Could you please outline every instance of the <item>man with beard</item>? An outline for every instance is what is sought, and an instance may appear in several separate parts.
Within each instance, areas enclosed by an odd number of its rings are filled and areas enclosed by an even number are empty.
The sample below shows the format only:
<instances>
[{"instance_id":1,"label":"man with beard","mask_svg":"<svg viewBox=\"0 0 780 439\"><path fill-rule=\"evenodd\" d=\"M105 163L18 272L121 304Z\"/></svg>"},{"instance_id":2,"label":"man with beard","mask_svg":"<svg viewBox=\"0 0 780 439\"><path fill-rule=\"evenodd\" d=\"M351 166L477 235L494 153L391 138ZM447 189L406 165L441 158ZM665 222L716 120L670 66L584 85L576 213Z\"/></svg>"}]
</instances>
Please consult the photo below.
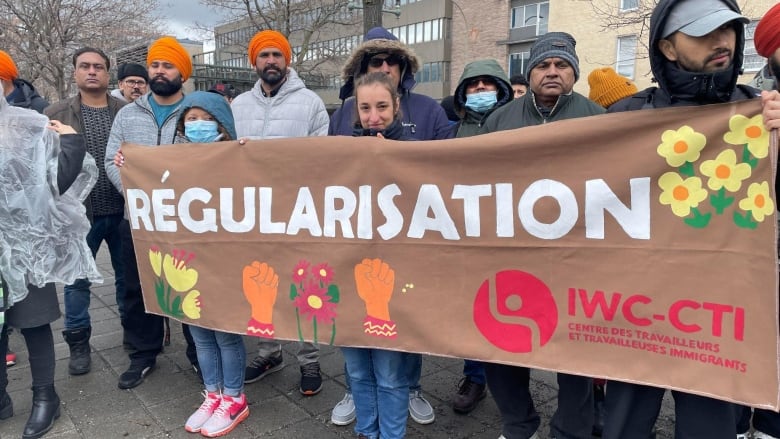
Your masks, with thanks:
<instances>
[{"instance_id":1,"label":"man with beard","mask_svg":"<svg viewBox=\"0 0 780 439\"><path fill-rule=\"evenodd\" d=\"M323 102L315 93L307 89L295 70L289 67L292 53L289 42L280 32L266 29L254 35L248 46L248 57L260 77L252 89L236 97L231 104L238 138L263 139L290 137L327 136L329 118ZM270 340L260 340L258 344L259 353L246 368L245 383L253 383L284 367L281 344ZM301 342L297 356L301 373L299 392L307 397L320 392L322 385L319 361L319 348L313 344Z\"/></svg>"},{"instance_id":2,"label":"man with beard","mask_svg":"<svg viewBox=\"0 0 780 439\"><path fill-rule=\"evenodd\" d=\"M743 60L743 50L745 38L745 24L749 22L741 13L735 0L660 0L652 13L650 21L650 66L658 87L652 87L617 102L609 108L609 112L627 111L650 108L680 107L712 104L757 98L758 90L737 83ZM653 428L659 413L665 389L611 380L607 387L605 402L605 422L603 438L608 439L636 438L643 439L654 437ZM675 402L675 437L679 439L699 438L718 439L734 439L737 434L735 417L738 407L728 402L675 390L671 392Z\"/></svg>"},{"instance_id":3,"label":"man with beard","mask_svg":"<svg viewBox=\"0 0 780 439\"><path fill-rule=\"evenodd\" d=\"M780 2L766 12L754 31L754 42L757 53L763 57L767 58L767 65L765 69L767 73L767 82L772 82L775 91L766 91L762 93L762 98L765 102L765 109L768 109L766 104L773 96L777 99L780 86L778 79L780 75ZM752 424L754 431L751 437L749 431L751 424L751 407L743 407L738 420L737 431L741 432L736 439L780 439L780 413L763 409L752 410ZM780 184L776 178L775 183L776 193L780 193ZM766 112L764 116L767 121L771 118ZM777 249L780 253L780 241Z\"/></svg>"},{"instance_id":4,"label":"man with beard","mask_svg":"<svg viewBox=\"0 0 780 439\"><path fill-rule=\"evenodd\" d=\"M165 36L155 41L148 49L147 61L151 93L142 96L120 109L114 120L109 137L104 164L107 176L119 192L123 194L119 170L114 164L115 155L121 159L121 144L125 142L153 146L174 143L180 103L183 98L182 85L189 77L192 71L191 55L172 37ZM119 227L122 240L123 259L125 264L125 284L124 313L120 316L124 332L123 341L130 358L130 367L119 377L118 388L129 389L138 386L155 366L157 356L162 350L164 335L163 317L145 313L143 298L129 222L124 218Z\"/></svg>"}]
</instances>

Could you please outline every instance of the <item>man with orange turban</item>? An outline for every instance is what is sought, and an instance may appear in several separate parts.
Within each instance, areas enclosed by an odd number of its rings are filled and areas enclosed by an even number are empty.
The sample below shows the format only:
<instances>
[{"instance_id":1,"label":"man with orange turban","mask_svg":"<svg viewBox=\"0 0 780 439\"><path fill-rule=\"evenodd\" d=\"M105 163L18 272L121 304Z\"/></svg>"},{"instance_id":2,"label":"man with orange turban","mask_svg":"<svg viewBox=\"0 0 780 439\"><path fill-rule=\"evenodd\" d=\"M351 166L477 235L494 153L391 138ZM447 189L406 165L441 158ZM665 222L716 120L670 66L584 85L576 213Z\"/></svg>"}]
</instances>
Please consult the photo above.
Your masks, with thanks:
<instances>
[{"instance_id":1,"label":"man with orange turban","mask_svg":"<svg viewBox=\"0 0 780 439\"><path fill-rule=\"evenodd\" d=\"M771 82L768 87L762 87L763 89L770 90L774 88L780 89L780 84L776 79L780 74L780 2L768 11L760 21L755 30L754 37L754 43L757 53L763 57L767 58L767 65L766 69L768 73L764 79Z\"/></svg>"},{"instance_id":2,"label":"man with orange turban","mask_svg":"<svg viewBox=\"0 0 780 439\"><path fill-rule=\"evenodd\" d=\"M271 30L257 32L248 44L249 62L254 66L259 78L252 89L236 97L231 103L237 135L241 138L260 139L291 137L327 136L329 118L323 102L319 96L307 88L291 66L292 52L289 42L281 33ZM245 370L245 383L251 383L259 380L267 375L283 368L281 346L277 341L259 341L259 353ZM307 396L319 393L322 386L319 362L319 349L311 343L300 343L297 357L301 371L300 392Z\"/></svg>"},{"instance_id":3,"label":"man with orange turban","mask_svg":"<svg viewBox=\"0 0 780 439\"><path fill-rule=\"evenodd\" d=\"M183 96L182 85L189 77L192 71L191 57L175 38L166 36L154 41L148 50L147 62L150 93L141 96L117 112L108 139L104 163L107 177L120 193L124 195L118 167L114 165L114 157L122 157L121 144L125 142L153 147L160 145L173 144ZM129 345L130 366L119 378L118 387L122 389L134 388L143 382L145 376L156 366L156 357L162 350L164 334L163 317L146 313L144 305L129 222L125 219L119 224L125 273L124 311L120 316L124 332L123 339L125 345ZM194 347L188 346L188 351L194 352Z\"/></svg>"},{"instance_id":4,"label":"man with orange turban","mask_svg":"<svg viewBox=\"0 0 780 439\"><path fill-rule=\"evenodd\" d=\"M40 113L49 105L47 101L39 95L32 84L27 81L20 78L15 62L7 52L0 50L0 82L3 88L6 100L10 105L23 108L32 109Z\"/></svg>"}]
</instances>

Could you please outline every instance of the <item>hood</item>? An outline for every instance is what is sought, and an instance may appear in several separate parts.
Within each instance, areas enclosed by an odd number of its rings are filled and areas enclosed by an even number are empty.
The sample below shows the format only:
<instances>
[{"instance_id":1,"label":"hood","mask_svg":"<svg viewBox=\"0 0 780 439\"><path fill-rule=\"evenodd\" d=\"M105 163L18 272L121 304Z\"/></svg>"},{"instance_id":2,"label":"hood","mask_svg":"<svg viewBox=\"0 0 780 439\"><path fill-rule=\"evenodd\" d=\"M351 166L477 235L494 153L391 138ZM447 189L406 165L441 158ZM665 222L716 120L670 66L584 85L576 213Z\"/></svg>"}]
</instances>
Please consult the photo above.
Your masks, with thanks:
<instances>
[{"instance_id":1,"label":"hood","mask_svg":"<svg viewBox=\"0 0 780 439\"><path fill-rule=\"evenodd\" d=\"M342 68L342 77L344 84L340 90L339 97L342 101L353 95L355 78L366 73L369 58L378 53L389 53L402 56L407 60L406 65L402 67L399 89L402 93L411 91L415 84L414 75L420 67L420 61L411 49L397 39L392 33L381 27L377 27L368 31L364 38L363 43L354 50Z\"/></svg>"},{"instance_id":2,"label":"hood","mask_svg":"<svg viewBox=\"0 0 780 439\"><path fill-rule=\"evenodd\" d=\"M32 83L20 78L18 78L12 81L16 90L13 95L13 100L10 105L26 108L30 108L33 98L40 97Z\"/></svg>"},{"instance_id":3,"label":"hood","mask_svg":"<svg viewBox=\"0 0 780 439\"><path fill-rule=\"evenodd\" d=\"M720 96L712 101L726 101L734 89L742 69L745 35L744 26L740 25L736 26L736 42L731 70L714 73L686 72L678 68L675 63L668 61L660 51L658 47L662 32L672 8L679 0L660 0L653 12L650 19L650 64L654 79L658 83L660 88L668 92L673 97L689 94L691 89L716 89L721 91ZM720 0L732 10L742 14L735 0ZM696 95L687 97L704 102L710 102L708 98L698 99ZM724 93L728 95L724 100Z\"/></svg>"},{"instance_id":4,"label":"hood","mask_svg":"<svg viewBox=\"0 0 780 439\"><path fill-rule=\"evenodd\" d=\"M454 93L454 109L457 114L462 116L465 110L466 94L466 83L469 79L482 76L489 76L495 79L498 85L497 94L497 105L494 107L500 107L513 99L513 92L508 78L504 71L495 59L485 59L474 61L466 65Z\"/></svg>"},{"instance_id":5,"label":"hood","mask_svg":"<svg viewBox=\"0 0 780 439\"><path fill-rule=\"evenodd\" d=\"M234 119L230 107L224 97L218 94L204 91L196 91L185 96L180 107L180 116L177 124L184 124L183 119L188 109L195 107L200 108L208 112L215 118L217 122L225 128L231 136L231 140L237 140Z\"/></svg>"}]
</instances>

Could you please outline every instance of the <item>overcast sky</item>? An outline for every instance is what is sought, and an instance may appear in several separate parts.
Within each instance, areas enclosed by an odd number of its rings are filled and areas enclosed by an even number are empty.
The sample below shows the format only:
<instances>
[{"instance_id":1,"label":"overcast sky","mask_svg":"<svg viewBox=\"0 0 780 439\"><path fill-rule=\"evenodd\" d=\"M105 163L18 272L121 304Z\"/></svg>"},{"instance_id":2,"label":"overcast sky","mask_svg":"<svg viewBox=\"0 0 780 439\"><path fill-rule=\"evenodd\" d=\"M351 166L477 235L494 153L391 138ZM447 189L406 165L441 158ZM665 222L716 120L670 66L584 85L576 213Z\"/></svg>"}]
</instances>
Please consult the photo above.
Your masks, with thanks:
<instances>
[{"instance_id":1,"label":"overcast sky","mask_svg":"<svg viewBox=\"0 0 780 439\"><path fill-rule=\"evenodd\" d=\"M207 7L202 5L196 0L173 1L169 0L161 0L159 4L158 11L166 24L165 28L168 33L173 35L178 38L186 38L203 41L210 45L213 49L213 41L209 42L204 40L208 37L203 34L196 28L198 24L207 26L211 28L222 19L220 16L212 11Z\"/></svg>"}]
</instances>

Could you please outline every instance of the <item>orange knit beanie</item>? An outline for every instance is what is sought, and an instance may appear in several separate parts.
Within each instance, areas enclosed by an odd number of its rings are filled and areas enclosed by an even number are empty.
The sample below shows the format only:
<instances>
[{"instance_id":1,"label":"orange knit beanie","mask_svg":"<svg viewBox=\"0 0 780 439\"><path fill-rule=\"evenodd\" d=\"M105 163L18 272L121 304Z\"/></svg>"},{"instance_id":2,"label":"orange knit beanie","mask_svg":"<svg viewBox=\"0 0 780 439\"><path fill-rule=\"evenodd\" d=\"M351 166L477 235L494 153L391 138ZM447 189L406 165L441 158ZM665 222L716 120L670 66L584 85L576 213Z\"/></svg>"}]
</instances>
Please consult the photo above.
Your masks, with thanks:
<instances>
[{"instance_id":1,"label":"orange knit beanie","mask_svg":"<svg viewBox=\"0 0 780 439\"><path fill-rule=\"evenodd\" d=\"M13 81L18 78L18 71L16 66L13 60L7 52L0 50L0 79Z\"/></svg>"},{"instance_id":2,"label":"orange knit beanie","mask_svg":"<svg viewBox=\"0 0 780 439\"><path fill-rule=\"evenodd\" d=\"M588 81L590 88L589 99L606 108L618 101L626 97L632 96L638 92L636 85L631 80L616 73L614 69L610 67L604 67L591 72L588 77Z\"/></svg>"},{"instance_id":3,"label":"orange knit beanie","mask_svg":"<svg viewBox=\"0 0 780 439\"><path fill-rule=\"evenodd\" d=\"M190 76L192 72L192 62L189 54L183 46L174 38L169 36L158 38L148 49L147 62L147 66L151 64L154 60L160 60L169 62L175 66L180 72L183 81L186 81Z\"/></svg>"},{"instance_id":4,"label":"orange knit beanie","mask_svg":"<svg viewBox=\"0 0 780 439\"><path fill-rule=\"evenodd\" d=\"M279 49L282 53L285 59L286 65L289 66L292 54L290 45L286 37L279 32L271 30L264 30L255 34L248 46L248 54L251 65L254 66L258 55L264 49L271 47Z\"/></svg>"}]
</instances>

